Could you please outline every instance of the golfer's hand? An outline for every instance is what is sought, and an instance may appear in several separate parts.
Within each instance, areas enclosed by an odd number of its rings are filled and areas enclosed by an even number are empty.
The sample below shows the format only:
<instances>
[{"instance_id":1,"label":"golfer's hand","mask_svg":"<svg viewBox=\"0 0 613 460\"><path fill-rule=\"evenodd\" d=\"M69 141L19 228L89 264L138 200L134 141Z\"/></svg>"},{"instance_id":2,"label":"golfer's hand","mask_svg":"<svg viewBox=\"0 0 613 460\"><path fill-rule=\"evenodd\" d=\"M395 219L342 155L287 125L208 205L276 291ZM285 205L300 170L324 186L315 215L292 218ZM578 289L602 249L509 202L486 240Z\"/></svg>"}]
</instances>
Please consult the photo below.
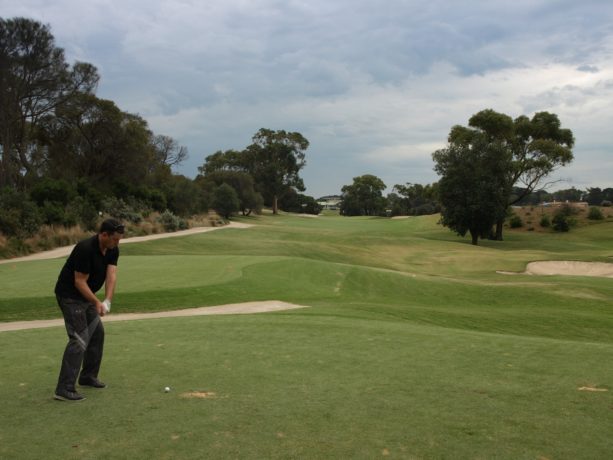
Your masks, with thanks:
<instances>
[{"instance_id":1,"label":"golfer's hand","mask_svg":"<svg viewBox=\"0 0 613 460\"><path fill-rule=\"evenodd\" d=\"M104 306L103 303L98 301L96 304L96 308L99 315L99 316L103 317L104 316L106 311Z\"/></svg>"}]
</instances>

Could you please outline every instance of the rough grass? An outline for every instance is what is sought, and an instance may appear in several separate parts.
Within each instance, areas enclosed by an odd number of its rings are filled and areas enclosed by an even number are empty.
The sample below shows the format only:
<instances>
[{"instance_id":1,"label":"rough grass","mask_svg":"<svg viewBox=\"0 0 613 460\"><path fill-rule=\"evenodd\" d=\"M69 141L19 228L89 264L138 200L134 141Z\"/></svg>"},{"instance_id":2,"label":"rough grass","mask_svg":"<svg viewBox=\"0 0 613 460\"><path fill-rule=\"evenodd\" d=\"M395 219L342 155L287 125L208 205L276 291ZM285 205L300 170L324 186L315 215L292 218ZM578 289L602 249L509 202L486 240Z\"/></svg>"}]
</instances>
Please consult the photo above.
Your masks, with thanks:
<instances>
[{"instance_id":1,"label":"rough grass","mask_svg":"<svg viewBox=\"0 0 613 460\"><path fill-rule=\"evenodd\" d=\"M607 365L613 358L613 287L609 279L551 276L503 276L495 270L522 270L530 260L558 259L611 261L613 254L613 223L581 227L567 234L508 233L506 242L486 242L477 247L437 226L433 216L396 220L366 218L266 216L242 220L257 225L247 230L230 230L123 246L114 312L150 311L254 300L276 299L312 306L307 309L247 316L182 318L106 324L107 340L102 376L110 386L103 391L85 390L88 400L72 406L50 400L66 338L60 328L0 334L0 358L7 372L0 373L0 397L4 402L0 432L0 458L329 458L607 458L613 448L613 370ZM50 292L63 260L0 265L0 320L60 317ZM96 425L95 429L67 430L66 419L80 426ZM186 398L181 395L196 391L215 395L205 398Z\"/></svg>"},{"instance_id":2,"label":"rough grass","mask_svg":"<svg viewBox=\"0 0 613 460\"><path fill-rule=\"evenodd\" d=\"M543 216L548 216L550 223L556 212L558 212L563 204L544 206L540 205L516 207L512 207L512 215L520 216L523 226L516 228L510 228L508 218L504 230L512 232L527 232L525 231L544 233L550 233L554 232L551 226L547 227L542 227L540 223ZM613 207L588 206L579 206L570 204L573 214L568 218L572 219L573 224L571 232L578 228L595 224L602 222L588 219L589 209L592 207L599 209L603 216L603 221L613 222Z\"/></svg>"}]
</instances>

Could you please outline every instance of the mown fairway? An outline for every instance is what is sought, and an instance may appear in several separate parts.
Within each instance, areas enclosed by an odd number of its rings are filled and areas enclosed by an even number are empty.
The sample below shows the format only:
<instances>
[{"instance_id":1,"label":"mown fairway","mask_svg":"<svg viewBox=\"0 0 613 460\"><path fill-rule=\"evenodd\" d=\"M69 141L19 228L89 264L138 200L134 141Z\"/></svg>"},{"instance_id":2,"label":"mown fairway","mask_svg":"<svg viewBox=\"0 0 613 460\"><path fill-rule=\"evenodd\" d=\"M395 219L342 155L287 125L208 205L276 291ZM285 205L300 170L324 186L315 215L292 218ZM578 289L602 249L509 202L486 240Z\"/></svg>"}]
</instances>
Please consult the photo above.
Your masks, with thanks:
<instances>
[{"instance_id":1,"label":"mown fairway","mask_svg":"<svg viewBox=\"0 0 613 460\"><path fill-rule=\"evenodd\" d=\"M154 311L272 299L311 306L305 309L267 314L148 320L106 324L107 339L101 376L110 386L104 390L84 390L88 400L69 405L51 400L66 336L62 328L0 333L1 458L430 458L587 459L610 458L613 447L613 280L604 278L500 275L497 270L520 271L532 260L613 260L613 224L605 223L575 230L568 234L506 234L506 242L484 242L476 248L436 224L436 216L398 220L369 218L267 216L242 220L255 226L123 246L114 312ZM0 264L0 321L61 317L51 293L63 260ZM201 392L206 398L183 398L187 392Z\"/></svg>"}]
</instances>

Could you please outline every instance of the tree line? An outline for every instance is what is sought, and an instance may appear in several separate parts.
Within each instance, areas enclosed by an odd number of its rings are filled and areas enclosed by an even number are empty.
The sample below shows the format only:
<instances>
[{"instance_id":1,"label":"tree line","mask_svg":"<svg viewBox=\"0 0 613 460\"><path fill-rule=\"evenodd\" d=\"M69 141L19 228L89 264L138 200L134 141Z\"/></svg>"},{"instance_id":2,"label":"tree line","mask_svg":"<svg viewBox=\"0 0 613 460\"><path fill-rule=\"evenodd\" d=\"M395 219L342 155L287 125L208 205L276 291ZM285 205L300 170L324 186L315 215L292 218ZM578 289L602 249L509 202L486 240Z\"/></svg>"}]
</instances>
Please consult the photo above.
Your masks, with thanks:
<instances>
[{"instance_id":1,"label":"tree line","mask_svg":"<svg viewBox=\"0 0 613 460\"><path fill-rule=\"evenodd\" d=\"M0 19L0 232L7 236L23 237L32 234L43 224L71 226L77 224L93 230L100 212L137 222L143 214L153 211L179 216L191 216L214 208L226 216L237 210L247 214L269 204L276 213L279 206L300 212L318 212L314 199L300 194L305 188L298 172L304 167L308 142L301 134L262 129L254 135L252 144L241 152L219 152L208 157L195 180L173 173L172 169L188 159L188 149L170 136L154 133L141 116L123 111L114 102L95 96L100 76L95 66L85 62L67 63L63 49L57 46L49 26L27 18Z\"/></svg>"},{"instance_id":2,"label":"tree line","mask_svg":"<svg viewBox=\"0 0 613 460\"><path fill-rule=\"evenodd\" d=\"M67 63L63 49L57 46L49 26L27 18L0 19L0 233L19 237L33 233L43 224L80 225L93 230L100 212L136 222L144 212L156 211L177 216L188 216L214 209L225 218L236 212L248 215L270 205L274 214L280 210L318 214L321 208L314 198L300 193L306 191L300 173L306 163L305 154L310 142L299 133L261 128L243 150L219 151L206 157L194 180L171 171L188 157L187 149L169 136L154 133L141 116L123 111L112 101L95 96L100 77L94 65L85 62ZM516 118L488 109L471 116L467 126L455 125L449 133L447 146L431 154L441 180L432 184L396 184L384 198L385 183L370 173L353 179L353 183L342 187L341 215L415 215L441 213L441 223L462 236L469 232L475 245L480 237L502 240L503 224L511 205L548 201L582 200L605 205L613 200L613 189L564 190L550 194L545 191L549 174L572 161L574 140L571 130L562 128L557 115L546 112Z\"/></svg>"},{"instance_id":3,"label":"tree line","mask_svg":"<svg viewBox=\"0 0 613 460\"><path fill-rule=\"evenodd\" d=\"M548 177L556 170L570 163L573 159L574 136L570 129L562 128L558 115L547 112L539 112L530 117L522 115L514 119L505 114L487 108L470 117L468 126L455 125L451 128L446 147L433 153L434 168L440 177L439 182L424 186L417 184L396 185L386 199L381 192L387 187L378 177L370 175L355 177L353 184L342 187L341 213L347 215L384 215L441 213L440 223L463 237L469 232L473 245L481 238L502 240L505 219L509 217L511 205L538 204L549 201L586 201L589 205L612 206L613 189L592 187L584 191L573 188L550 193L546 191Z\"/></svg>"}]
</instances>

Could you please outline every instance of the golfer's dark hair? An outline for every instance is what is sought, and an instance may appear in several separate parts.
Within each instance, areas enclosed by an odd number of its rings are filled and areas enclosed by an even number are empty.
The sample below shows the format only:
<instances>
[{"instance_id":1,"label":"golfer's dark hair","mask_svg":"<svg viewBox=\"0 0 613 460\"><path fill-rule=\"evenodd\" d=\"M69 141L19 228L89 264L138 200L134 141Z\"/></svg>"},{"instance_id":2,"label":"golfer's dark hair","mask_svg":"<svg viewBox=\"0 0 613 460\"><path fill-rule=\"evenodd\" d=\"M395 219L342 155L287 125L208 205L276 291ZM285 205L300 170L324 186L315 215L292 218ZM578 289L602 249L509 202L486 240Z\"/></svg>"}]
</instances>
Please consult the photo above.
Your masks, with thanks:
<instances>
[{"instance_id":1,"label":"golfer's dark hair","mask_svg":"<svg viewBox=\"0 0 613 460\"><path fill-rule=\"evenodd\" d=\"M110 234L117 232L123 234L125 230L124 225L119 221L115 219L108 219L103 221L100 227L99 233L106 232Z\"/></svg>"}]
</instances>

